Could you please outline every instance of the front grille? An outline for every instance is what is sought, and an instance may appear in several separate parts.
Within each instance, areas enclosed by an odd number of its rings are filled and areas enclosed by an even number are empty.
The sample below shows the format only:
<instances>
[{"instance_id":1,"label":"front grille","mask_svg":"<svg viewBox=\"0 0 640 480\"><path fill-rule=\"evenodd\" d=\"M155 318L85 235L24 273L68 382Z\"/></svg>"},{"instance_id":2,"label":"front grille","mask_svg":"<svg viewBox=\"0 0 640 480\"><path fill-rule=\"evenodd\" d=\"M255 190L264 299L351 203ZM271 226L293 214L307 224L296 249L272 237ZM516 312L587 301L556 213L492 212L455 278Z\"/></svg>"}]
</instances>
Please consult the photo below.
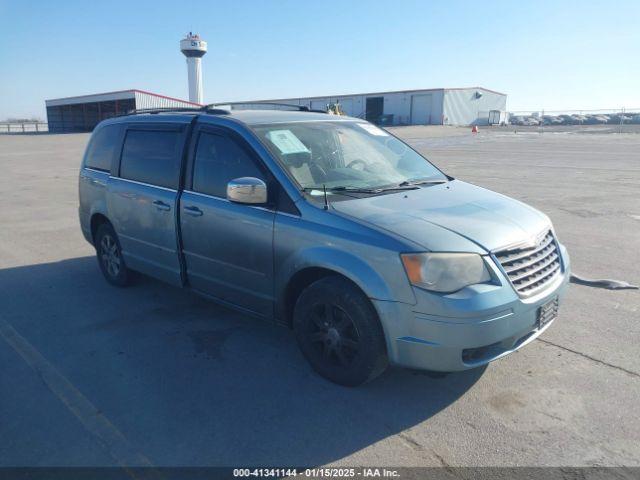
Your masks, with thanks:
<instances>
[{"instance_id":1,"label":"front grille","mask_svg":"<svg viewBox=\"0 0 640 480\"><path fill-rule=\"evenodd\" d=\"M495 253L495 256L500 263L516 291L522 296L528 296L541 289L554 280L561 271L560 255L555 240L550 230L539 244L531 248L507 250Z\"/></svg>"}]
</instances>

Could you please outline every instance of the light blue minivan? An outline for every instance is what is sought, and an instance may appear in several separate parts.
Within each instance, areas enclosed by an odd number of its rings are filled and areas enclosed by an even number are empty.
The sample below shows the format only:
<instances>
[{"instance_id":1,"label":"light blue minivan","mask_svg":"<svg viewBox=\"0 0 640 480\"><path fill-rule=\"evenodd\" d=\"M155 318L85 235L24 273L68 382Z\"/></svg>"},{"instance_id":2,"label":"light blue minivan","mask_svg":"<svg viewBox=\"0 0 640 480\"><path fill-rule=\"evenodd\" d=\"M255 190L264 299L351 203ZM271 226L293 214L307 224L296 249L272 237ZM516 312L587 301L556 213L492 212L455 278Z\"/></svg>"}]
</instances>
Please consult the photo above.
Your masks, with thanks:
<instances>
[{"instance_id":1,"label":"light blue minivan","mask_svg":"<svg viewBox=\"0 0 640 480\"><path fill-rule=\"evenodd\" d=\"M138 112L104 121L94 131L83 160L79 180L80 222L85 238L95 246L100 269L111 284L124 287L136 271L197 292L223 304L293 328L302 353L319 374L336 383L352 386L374 379L390 364L445 373L482 366L531 342L553 323L569 280L569 258L546 215L518 201L446 175L409 146L381 128L359 119L308 111L305 107L277 106L208 107L197 110Z\"/></svg>"}]
</instances>

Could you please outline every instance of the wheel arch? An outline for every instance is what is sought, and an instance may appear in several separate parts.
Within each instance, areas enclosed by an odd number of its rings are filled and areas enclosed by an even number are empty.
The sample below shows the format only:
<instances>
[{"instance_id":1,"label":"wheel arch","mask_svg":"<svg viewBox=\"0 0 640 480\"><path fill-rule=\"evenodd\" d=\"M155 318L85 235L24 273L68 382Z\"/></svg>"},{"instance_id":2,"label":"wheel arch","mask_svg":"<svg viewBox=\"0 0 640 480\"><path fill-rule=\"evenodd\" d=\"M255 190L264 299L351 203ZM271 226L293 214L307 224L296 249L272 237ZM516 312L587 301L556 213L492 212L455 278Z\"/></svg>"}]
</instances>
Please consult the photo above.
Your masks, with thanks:
<instances>
[{"instance_id":1,"label":"wheel arch","mask_svg":"<svg viewBox=\"0 0 640 480\"><path fill-rule=\"evenodd\" d=\"M332 249L320 248L313 251L306 251L304 260L300 258L292 259L282 265L279 284L282 285L276 307L276 317L283 323L291 327L293 310L296 301L299 296L309 285L322 278L333 275L339 276L351 282L369 298L374 299L392 300L392 293L383 278L372 268L361 259L348 253Z\"/></svg>"},{"instance_id":2,"label":"wheel arch","mask_svg":"<svg viewBox=\"0 0 640 480\"><path fill-rule=\"evenodd\" d=\"M106 223L114 227L110 221L107 216L100 212L95 212L91 215L90 222L90 229L92 242L95 244L95 236L98 229L101 225Z\"/></svg>"},{"instance_id":3,"label":"wheel arch","mask_svg":"<svg viewBox=\"0 0 640 480\"><path fill-rule=\"evenodd\" d=\"M283 319L287 326L291 327L293 322L293 312L296 301L302 292L313 283L323 278L330 276L340 276L347 279L337 271L322 267L306 267L295 273L290 279L284 289L281 300L281 312Z\"/></svg>"}]
</instances>

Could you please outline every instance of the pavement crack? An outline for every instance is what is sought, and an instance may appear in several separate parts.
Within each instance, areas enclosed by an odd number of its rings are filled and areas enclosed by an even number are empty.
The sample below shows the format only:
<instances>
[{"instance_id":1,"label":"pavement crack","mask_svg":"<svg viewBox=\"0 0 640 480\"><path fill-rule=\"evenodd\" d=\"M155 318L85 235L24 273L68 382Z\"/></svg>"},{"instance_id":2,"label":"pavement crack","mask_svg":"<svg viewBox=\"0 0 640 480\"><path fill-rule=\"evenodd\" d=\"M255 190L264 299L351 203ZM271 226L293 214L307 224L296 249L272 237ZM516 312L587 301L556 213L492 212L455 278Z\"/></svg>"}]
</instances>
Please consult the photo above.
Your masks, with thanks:
<instances>
[{"instance_id":1,"label":"pavement crack","mask_svg":"<svg viewBox=\"0 0 640 480\"><path fill-rule=\"evenodd\" d=\"M535 411L547 417L558 421L565 422L565 419L562 418L556 415L546 412L542 410L535 409Z\"/></svg>"},{"instance_id":2,"label":"pavement crack","mask_svg":"<svg viewBox=\"0 0 640 480\"><path fill-rule=\"evenodd\" d=\"M423 446L414 439L409 435L403 432L402 432L397 435L413 449L416 450L423 450Z\"/></svg>"},{"instance_id":3,"label":"pavement crack","mask_svg":"<svg viewBox=\"0 0 640 480\"><path fill-rule=\"evenodd\" d=\"M444 457L431 448L427 449L410 435L404 432L401 432L396 435L403 441L412 449L418 452L422 452L429 453L436 459L440 467L444 469L447 473L457 478L463 478L444 458ZM420 455L425 459L424 455Z\"/></svg>"},{"instance_id":4,"label":"pavement crack","mask_svg":"<svg viewBox=\"0 0 640 480\"><path fill-rule=\"evenodd\" d=\"M609 363L573 349L557 344L545 339L538 339L539 341L544 343L561 349L580 356L587 359L604 366L612 368L638 378L640 378L640 373Z\"/></svg>"},{"instance_id":5,"label":"pavement crack","mask_svg":"<svg viewBox=\"0 0 640 480\"><path fill-rule=\"evenodd\" d=\"M432 453L436 458L442 467L443 467L448 470L452 468L450 464L438 453L434 450L431 450Z\"/></svg>"},{"instance_id":6,"label":"pavement crack","mask_svg":"<svg viewBox=\"0 0 640 480\"><path fill-rule=\"evenodd\" d=\"M464 479L459 470L457 470L453 467L445 460L443 456L436 452L435 450L431 449L430 451L440 464L441 468L442 468L450 475L456 478Z\"/></svg>"}]
</instances>

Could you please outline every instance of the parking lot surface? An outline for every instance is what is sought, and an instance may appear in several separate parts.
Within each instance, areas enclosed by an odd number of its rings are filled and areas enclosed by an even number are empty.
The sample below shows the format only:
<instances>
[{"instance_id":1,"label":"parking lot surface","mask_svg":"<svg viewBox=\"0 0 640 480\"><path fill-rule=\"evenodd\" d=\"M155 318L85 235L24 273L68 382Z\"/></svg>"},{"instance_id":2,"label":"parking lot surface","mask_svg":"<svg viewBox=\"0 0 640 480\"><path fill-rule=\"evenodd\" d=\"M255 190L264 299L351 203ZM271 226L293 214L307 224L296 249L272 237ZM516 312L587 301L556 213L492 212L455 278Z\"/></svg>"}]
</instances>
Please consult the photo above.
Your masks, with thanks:
<instances>
[{"instance_id":1,"label":"parking lot surface","mask_svg":"<svg viewBox=\"0 0 640 480\"><path fill-rule=\"evenodd\" d=\"M105 465L210 466L315 466L328 464L366 466L535 466L640 465L640 290L613 291L572 285L558 320L539 340L486 368L434 378L423 373L394 368L370 384L352 390L334 385L315 375L298 350L291 332L205 301L194 294L142 277L129 289L112 288L101 277L92 248L83 240L77 221L77 172L88 135L0 135L0 466L82 466ZM406 127L392 129L451 175L522 200L548 213L571 255L574 271L587 277L614 278L640 284L640 134L519 131L482 129L477 136L462 128Z\"/></svg>"}]
</instances>

